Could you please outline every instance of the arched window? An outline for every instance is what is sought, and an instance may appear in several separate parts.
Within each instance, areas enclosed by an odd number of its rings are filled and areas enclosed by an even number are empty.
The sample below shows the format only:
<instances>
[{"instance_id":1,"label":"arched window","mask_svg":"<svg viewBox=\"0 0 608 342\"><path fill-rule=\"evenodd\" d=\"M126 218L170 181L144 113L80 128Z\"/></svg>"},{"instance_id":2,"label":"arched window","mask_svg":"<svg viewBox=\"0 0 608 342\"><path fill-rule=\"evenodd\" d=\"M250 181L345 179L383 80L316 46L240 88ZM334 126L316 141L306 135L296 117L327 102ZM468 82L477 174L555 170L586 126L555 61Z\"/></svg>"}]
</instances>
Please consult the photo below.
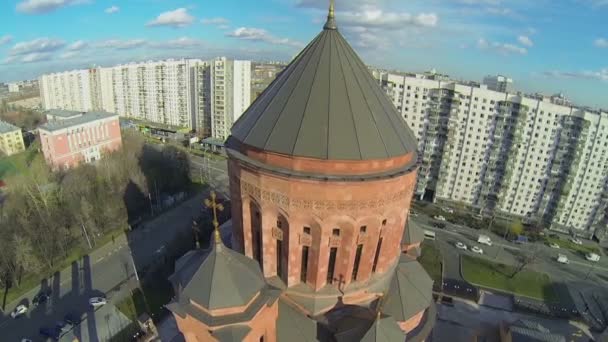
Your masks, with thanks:
<instances>
[{"instance_id":1,"label":"arched window","mask_svg":"<svg viewBox=\"0 0 608 342\"><path fill-rule=\"evenodd\" d=\"M308 260L309 258L309 246L304 245L303 247L302 245L301 265L300 272L300 280L302 283L306 283L307 279ZM311 232L311 228L306 226L304 227L303 228L303 233L306 235L310 236Z\"/></svg>"},{"instance_id":2,"label":"arched window","mask_svg":"<svg viewBox=\"0 0 608 342\"><path fill-rule=\"evenodd\" d=\"M278 277L282 279L286 282L286 261L288 256L284 255L285 253L285 249L284 242L287 237L288 231L288 222L286 218L281 215L280 214L277 218L276 226L279 231L276 237L276 273Z\"/></svg>"},{"instance_id":3,"label":"arched window","mask_svg":"<svg viewBox=\"0 0 608 342\"><path fill-rule=\"evenodd\" d=\"M355 258L352 275L351 281L353 281L357 280L357 277L360 263L363 246L363 244L359 244L357 247Z\"/></svg>"},{"instance_id":4,"label":"arched window","mask_svg":"<svg viewBox=\"0 0 608 342\"><path fill-rule=\"evenodd\" d=\"M326 280L327 284L332 284L334 279L335 267L336 260L338 248L333 246L330 250L329 260L328 265L327 278Z\"/></svg>"},{"instance_id":5,"label":"arched window","mask_svg":"<svg viewBox=\"0 0 608 342\"><path fill-rule=\"evenodd\" d=\"M250 202L250 212L252 235L252 250L253 258L259 263L261 268L263 268L262 245L262 221L260 211L256 204L254 202Z\"/></svg>"}]
</instances>

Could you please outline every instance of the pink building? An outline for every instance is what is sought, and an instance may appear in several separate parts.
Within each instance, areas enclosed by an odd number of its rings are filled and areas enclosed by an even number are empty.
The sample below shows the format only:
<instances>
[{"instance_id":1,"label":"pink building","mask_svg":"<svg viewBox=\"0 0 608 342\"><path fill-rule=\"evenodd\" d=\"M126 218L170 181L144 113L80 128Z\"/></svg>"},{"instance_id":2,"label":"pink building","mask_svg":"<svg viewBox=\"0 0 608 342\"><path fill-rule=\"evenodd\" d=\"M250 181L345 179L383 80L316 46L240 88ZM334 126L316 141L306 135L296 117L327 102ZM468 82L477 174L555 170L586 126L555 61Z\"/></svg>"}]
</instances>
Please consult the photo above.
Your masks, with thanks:
<instances>
[{"instance_id":1,"label":"pink building","mask_svg":"<svg viewBox=\"0 0 608 342\"><path fill-rule=\"evenodd\" d=\"M100 159L105 152L116 150L122 145L121 135L118 115L104 112L92 112L84 113L74 112L75 116L69 119L51 121L39 127L40 137L43 153L48 165L55 169L63 168L67 169L76 166L82 162L90 162Z\"/></svg>"}]
</instances>

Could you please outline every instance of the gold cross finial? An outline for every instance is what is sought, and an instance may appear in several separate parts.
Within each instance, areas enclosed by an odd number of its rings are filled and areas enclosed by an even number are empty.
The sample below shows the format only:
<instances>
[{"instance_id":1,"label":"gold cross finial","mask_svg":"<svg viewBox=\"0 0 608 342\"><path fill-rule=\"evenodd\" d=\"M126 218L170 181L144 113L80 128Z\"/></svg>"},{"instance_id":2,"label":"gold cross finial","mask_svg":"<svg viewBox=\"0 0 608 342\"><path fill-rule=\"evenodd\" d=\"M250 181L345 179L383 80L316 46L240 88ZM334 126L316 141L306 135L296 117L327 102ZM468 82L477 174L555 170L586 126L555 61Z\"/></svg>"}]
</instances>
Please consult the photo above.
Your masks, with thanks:
<instances>
[{"instance_id":1,"label":"gold cross finial","mask_svg":"<svg viewBox=\"0 0 608 342\"><path fill-rule=\"evenodd\" d=\"M210 195L210 199L205 199L204 203L208 208L212 209L213 213L213 220L215 243L217 244L221 243L221 238L219 230L219 223L217 217L217 211L223 211L224 207L221 203L217 203L216 200L217 196L213 190Z\"/></svg>"}]
</instances>

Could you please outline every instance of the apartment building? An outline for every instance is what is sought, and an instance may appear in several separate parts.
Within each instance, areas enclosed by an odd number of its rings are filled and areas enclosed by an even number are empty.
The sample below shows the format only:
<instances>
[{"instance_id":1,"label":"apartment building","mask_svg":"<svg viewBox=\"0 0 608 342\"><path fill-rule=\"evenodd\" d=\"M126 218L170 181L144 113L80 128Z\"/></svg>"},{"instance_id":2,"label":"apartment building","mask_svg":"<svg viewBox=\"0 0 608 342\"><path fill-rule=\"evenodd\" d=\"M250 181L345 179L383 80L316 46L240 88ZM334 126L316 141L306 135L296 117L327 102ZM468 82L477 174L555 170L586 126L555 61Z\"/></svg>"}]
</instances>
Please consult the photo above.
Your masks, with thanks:
<instances>
[{"instance_id":1,"label":"apartment building","mask_svg":"<svg viewBox=\"0 0 608 342\"><path fill-rule=\"evenodd\" d=\"M22 132L20 128L4 121L0 121L0 150L5 156L9 156L24 151L25 147L23 139Z\"/></svg>"},{"instance_id":2,"label":"apartment building","mask_svg":"<svg viewBox=\"0 0 608 342\"><path fill-rule=\"evenodd\" d=\"M55 169L75 167L83 162L89 163L100 159L106 153L120 148L122 141L118 115L104 112L73 112L72 115L63 115L64 119L50 121L38 128L43 154L48 165Z\"/></svg>"},{"instance_id":3,"label":"apartment building","mask_svg":"<svg viewBox=\"0 0 608 342\"><path fill-rule=\"evenodd\" d=\"M607 220L608 198L603 191L607 186L608 150L607 113L598 113L556 104L542 99L488 89L487 85L467 84L431 78L426 75L404 75L377 73L377 77L418 139L419 167L416 195L429 200L464 204L479 213L521 217L563 231L573 230L590 236L602 220Z\"/></svg>"},{"instance_id":4,"label":"apartment building","mask_svg":"<svg viewBox=\"0 0 608 342\"><path fill-rule=\"evenodd\" d=\"M487 85L488 89L500 92L505 92L509 93L514 91L513 86L513 79L500 75L493 75L491 76L486 76L483 80L483 84Z\"/></svg>"},{"instance_id":5,"label":"apartment building","mask_svg":"<svg viewBox=\"0 0 608 342\"><path fill-rule=\"evenodd\" d=\"M224 58L220 58L208 62L196 59L189 59L154 61L127 64L104 68L98 68L45 75L40 77L42 102L44 109L58 109L82 111L101 110L116 113L121 116L170 126L183 127L198 131L205 137L211 136L224 140L228 135L233 122L243 113L250 103L251 62L247 61L237 61Z\"/></svg>"},{"instance_id":6,"label":"apartment building","mask_svg":"<svg viewBox=\"0 0 608 342\"><path fill-rule=\"evenodd\" d=\"M88 111L95 109L97 102L93 99L98 95L93 91L97 88L91 85L97 83L97 73L94 68L93 69L78 70L42 75L39 79L39 84L43 109L58 109Z\"/></svg>"}]
</instances>

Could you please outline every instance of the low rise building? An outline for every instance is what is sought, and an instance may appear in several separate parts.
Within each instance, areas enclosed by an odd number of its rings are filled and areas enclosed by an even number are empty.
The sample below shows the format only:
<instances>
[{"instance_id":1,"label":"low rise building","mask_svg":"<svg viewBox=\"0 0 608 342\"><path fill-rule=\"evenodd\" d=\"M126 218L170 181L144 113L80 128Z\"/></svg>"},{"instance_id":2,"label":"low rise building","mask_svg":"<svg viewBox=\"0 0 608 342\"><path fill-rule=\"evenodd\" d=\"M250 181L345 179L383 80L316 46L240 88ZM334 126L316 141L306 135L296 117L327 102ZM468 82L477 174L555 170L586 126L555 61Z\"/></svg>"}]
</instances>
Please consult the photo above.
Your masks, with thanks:
<instances>
[{"instance_id":1,"label":"low rise building","mask_svg":"<svg viewBox=\"0 0 608 342\"><path fill-rule=\"evenodd\" d=\"M74 112L74 117L62 120L52 120L38 128L44 157L48 165L55 169L63 168L67 169L78 165L83 162L92 162L100 159L104 153L118 149L122 144L120 128L118 115L104 112L92 112L82 113Z\"/></svg>"},{"instance_id":2,"label":"low rise building","mask_svg":"<svg viewBox=\"0 0 608 342\"><path fill-rule=\"evenodd\" d=\"M0 150L4 155L8 156L24 151L25 147L21 130L19 127L13 125L3 121L0 121Z\"/></svg>"},{"instance_id":3,"label":"low rise building","mask_svg":"<svg viewBox=\"0 0 608 342\"><path fill-rule=\"evenodd\" d=\"M53 109L46 111L45 114L47 121L51 122L52 121L67 120L76 118L82 116L85 112L74 111L58 109Z\"/></svg>"}]
</instances>

